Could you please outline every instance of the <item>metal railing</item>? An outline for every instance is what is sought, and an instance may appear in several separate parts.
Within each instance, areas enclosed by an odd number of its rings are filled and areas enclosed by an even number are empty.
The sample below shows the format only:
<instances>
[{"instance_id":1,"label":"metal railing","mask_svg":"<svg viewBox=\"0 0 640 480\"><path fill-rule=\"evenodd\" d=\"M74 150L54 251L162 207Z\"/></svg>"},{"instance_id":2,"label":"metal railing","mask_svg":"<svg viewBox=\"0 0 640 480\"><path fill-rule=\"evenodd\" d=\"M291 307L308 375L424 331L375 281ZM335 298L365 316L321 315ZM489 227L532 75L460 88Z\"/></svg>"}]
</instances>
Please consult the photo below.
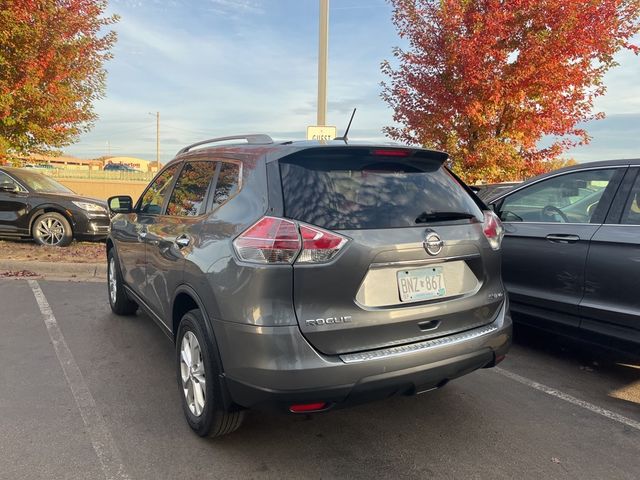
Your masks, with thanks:
<instances>
[{"instance_id":1,"label":"metal railing","mask_svg":"<svg viewBox=\"0 0 640 480\"><path fill-rule=\"evenodd\" d=\"M155 174L154 172L139 172L117 171L66 169L33 169L39 173L42 173L57 179L88 180L103 180L126 181L130 181L149 182Z\"/></svg>"}]
</instances>

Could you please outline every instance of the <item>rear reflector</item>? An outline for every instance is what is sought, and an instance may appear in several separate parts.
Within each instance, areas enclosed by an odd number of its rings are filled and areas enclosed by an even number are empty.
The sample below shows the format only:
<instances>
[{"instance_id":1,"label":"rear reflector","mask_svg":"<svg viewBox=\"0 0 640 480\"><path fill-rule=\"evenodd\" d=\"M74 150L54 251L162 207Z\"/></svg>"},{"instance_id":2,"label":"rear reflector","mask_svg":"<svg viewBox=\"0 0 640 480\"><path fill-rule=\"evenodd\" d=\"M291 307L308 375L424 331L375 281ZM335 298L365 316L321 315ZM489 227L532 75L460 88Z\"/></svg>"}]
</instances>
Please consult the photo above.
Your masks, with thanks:
<instances>
[{"instance_id":1,"label":"rear reflector","mask_svg":"<svg viewBox=\"0 0 640 480\"><path fill-rule=\"evenodd\" d=\"M237 254L240 259L247 262L267 264L292 264L297 259L297 263L311 264L327 262L332 259L347 242L347 238L336 233L313 226L302 224L289 220L275 217L265 216L249 228L234 240L233 244Z\"/></svg>"},{"instance_id":2,"label":"rear reflector","mask_svg":"<svg viewBox=\"0 0 640 480\"><path fill-rule=\"evenodd\" d=\"M504 234L504 229L500 220L494 212L490 211L484 211L483 232L493 250L500 250L501 244Z\"/></svg>"},{"instance_id":3,"label":"rear reflector","mask_svg":"<svg viewBox=\"0 0 640 480\"><path fill-rule=\"evenodd\" d=\"M309 412L318 411L322 410L326 408L328 404L325 402L316 402L318 403L301 404L295 405L291 405L289 409L291 413L302 413Z\"/></svg>"},{"instance_id":4,"label":"rear reflector","mask_svg":"<svg viewBox=\"0 0 640 480\"><path fill-rule=\"evenodd\" d=\"M297 227L294 222L280 218L265 216L235 239L233 244L240 259L250 262L272 264L287 264L293 262L301 248L301 243Z\"/></svg>"},{"instance_id":5,"label":"rear reflector","mask_svg":"<svg viewBox=\"0 0 640 480\"><path fill-rule=\"evenodd\" d=\"M371 151L371 155L376 156L401 157L407 157L411 154L411 150L395 149L375 149Z\"/></svg>"}]
</instances>

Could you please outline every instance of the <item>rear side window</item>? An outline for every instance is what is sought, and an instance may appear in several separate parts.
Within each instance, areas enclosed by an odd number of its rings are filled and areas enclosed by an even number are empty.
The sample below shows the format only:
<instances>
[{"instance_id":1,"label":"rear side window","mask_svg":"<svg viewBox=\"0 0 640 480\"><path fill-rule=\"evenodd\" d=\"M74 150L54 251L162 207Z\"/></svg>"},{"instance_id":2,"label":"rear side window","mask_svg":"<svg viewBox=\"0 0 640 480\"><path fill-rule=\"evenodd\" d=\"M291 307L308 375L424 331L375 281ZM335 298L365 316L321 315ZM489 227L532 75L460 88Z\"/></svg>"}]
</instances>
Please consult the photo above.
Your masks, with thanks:
<instances>
[{"instance_id":1,"label":"rear side window","mask_svg":"<svg viewBox=\"0 0 640 480\"><path fill-rule=\"evenodd\" d=\"M166 214L174 216L195 216L204 213L204 202L210 185L215 173L217 163L210 161L196 161L186 163L179 176L168 204Z\"/></svg>"},{"instance_id":2,"label":"rear side window","mask_svg":"<svg viewBox=\"0 0 640 480\"><path fill-rule=\"evenodd\" d=\"M639 174L632 189L626 204L621 223L628 225L640 225L640 174Z\"/></svg>"},{"instance_id":3,"label":"rear side window","mask_svg":"<svg viewBox=\"0 0 640 480\"><path fill-rule=\"evenodd\" d=\"M440 161L426 158L371 155L369 149L335 149L331 151L303 152L279 159L285 210L285 216L325 228L337 230L360 229L378 229L416 226L424 223L424 218L441 214L453 214L450 218L482 217L482 213L476 203L442 165Z\"/></svg>"},{"instance_id":4,"label":"rear side window","mask_svg":"<svg viewBox=\"0 0 640 480\"><path fill-rule=\"evenodd\" d=\"M171 184L176 173L179 165L177 164L167 168L159 175L155 179L145 192L140 201L139 211L143 213L152 214L160 214Z\"/></svg>"},{"instance_id":5,"label":"rear side window","mask_svg":"<svg viewBox=\"0 0 640 480\"><path fill-rule=\"evenodd\" d=\"M238 191L240 175L240 166L234 163L222 162L213 197L213 209L223 204Z\"/></svg>"}]
</instances>

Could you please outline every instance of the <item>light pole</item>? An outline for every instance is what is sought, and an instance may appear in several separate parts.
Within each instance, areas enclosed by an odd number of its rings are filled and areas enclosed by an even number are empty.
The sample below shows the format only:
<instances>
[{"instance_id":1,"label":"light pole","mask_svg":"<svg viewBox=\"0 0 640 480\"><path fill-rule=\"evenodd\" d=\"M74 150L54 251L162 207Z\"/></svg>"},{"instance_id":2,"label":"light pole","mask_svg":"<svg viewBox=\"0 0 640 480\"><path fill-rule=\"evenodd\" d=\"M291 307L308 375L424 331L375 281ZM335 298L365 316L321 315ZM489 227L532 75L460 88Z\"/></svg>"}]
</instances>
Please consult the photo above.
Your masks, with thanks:
<instances>
[{"instance_id":1,"label":"light pole","mask_svg":"<svg viewBox=\"0 0 640 480\"><path fill-rule=\"evenodd\" d=\"M320 0L319 31L318 86L317 111L317 125L322 126L326 125L327 98L327 74L328 52L328 34L329 0Z\"/></svg>"},{"instance_id":2,"label":"light pole","mask_svg":"<svg viewBox=\"0 0 640 480\"><path fill-rule=\"evenodd\" d=\"M158 112L155 113L149 112L149 115L155 115L156 119L156 167L159 171L160 167L160 157L159 153L160 149L159 146L160 124L160 113Z\"/></svg>"}]
</instances>

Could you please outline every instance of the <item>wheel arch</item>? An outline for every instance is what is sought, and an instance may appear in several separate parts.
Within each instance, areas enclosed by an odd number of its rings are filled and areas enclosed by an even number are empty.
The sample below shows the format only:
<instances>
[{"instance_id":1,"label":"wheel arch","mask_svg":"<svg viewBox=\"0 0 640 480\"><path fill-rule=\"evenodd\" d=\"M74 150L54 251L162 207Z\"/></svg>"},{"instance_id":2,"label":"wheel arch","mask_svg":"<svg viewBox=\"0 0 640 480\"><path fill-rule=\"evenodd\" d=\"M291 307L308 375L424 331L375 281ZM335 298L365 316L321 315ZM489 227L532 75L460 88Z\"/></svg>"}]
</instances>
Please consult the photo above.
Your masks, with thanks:
<instances>
[{"instance_id":1,"label":"wheel arch","mask_svg":"<svg viewBox=\"0 0 640 480\"><path fill-rule=\"evenodd\" d=\"M41 216L46 213L57 213L61 215L68 221L71 228L71 233L75 238L74 228L75 230L75 223L73 220L72 216L68 214L65 208L58 205L52 204L47 204L43 205L39 205L32 213L29 222L29 235L32 236L33 234L32 232L35 221Z\"/></svg>"},{"instance_id":2,"label":"wheel arch","mask_svg":"<svg viewBox=\"0 0 640 480\"><path fill-rule=\"evenodd\" d=\"M109 237L108 236L105 243L105 248L107 256L109 252L109 251L115 247L113 240Z\"/></svg>"},{"instance_id":3,"label":"wheel arch","mask_svg":"<svg viewBox=\"0 0 640 480\"><path fill-rule=\"evenodd\" d=\"M204 319L205 328L212 339L216 338L214 334L212 324L203 301L194 289L188 285L182 284L176 288L171 308L172 316L171 321L171 325L174 342L178 330L180 321L185 313L193 309L200 310Z\"/></svg>"},{"instance_id":4,"label":"wheel arch","mask_svg":"<svg viewBox=\"0 0 640 480\"><path fill-rule=\"evenodd\" d=\"M201 313L204 320L204 328L212 342L212 348L220 369L220 380L222 391L222 400L224 408L228 410L234 408L235 404L232 398L225 380L224 369L224 365L213 326L210 319L203 302L194 289L184 283L177 288L172 303L172 331L174 343L176 342L176 338L181 320L185 313L194 309L198 309Z\"/></svg>"}]
</instances>

